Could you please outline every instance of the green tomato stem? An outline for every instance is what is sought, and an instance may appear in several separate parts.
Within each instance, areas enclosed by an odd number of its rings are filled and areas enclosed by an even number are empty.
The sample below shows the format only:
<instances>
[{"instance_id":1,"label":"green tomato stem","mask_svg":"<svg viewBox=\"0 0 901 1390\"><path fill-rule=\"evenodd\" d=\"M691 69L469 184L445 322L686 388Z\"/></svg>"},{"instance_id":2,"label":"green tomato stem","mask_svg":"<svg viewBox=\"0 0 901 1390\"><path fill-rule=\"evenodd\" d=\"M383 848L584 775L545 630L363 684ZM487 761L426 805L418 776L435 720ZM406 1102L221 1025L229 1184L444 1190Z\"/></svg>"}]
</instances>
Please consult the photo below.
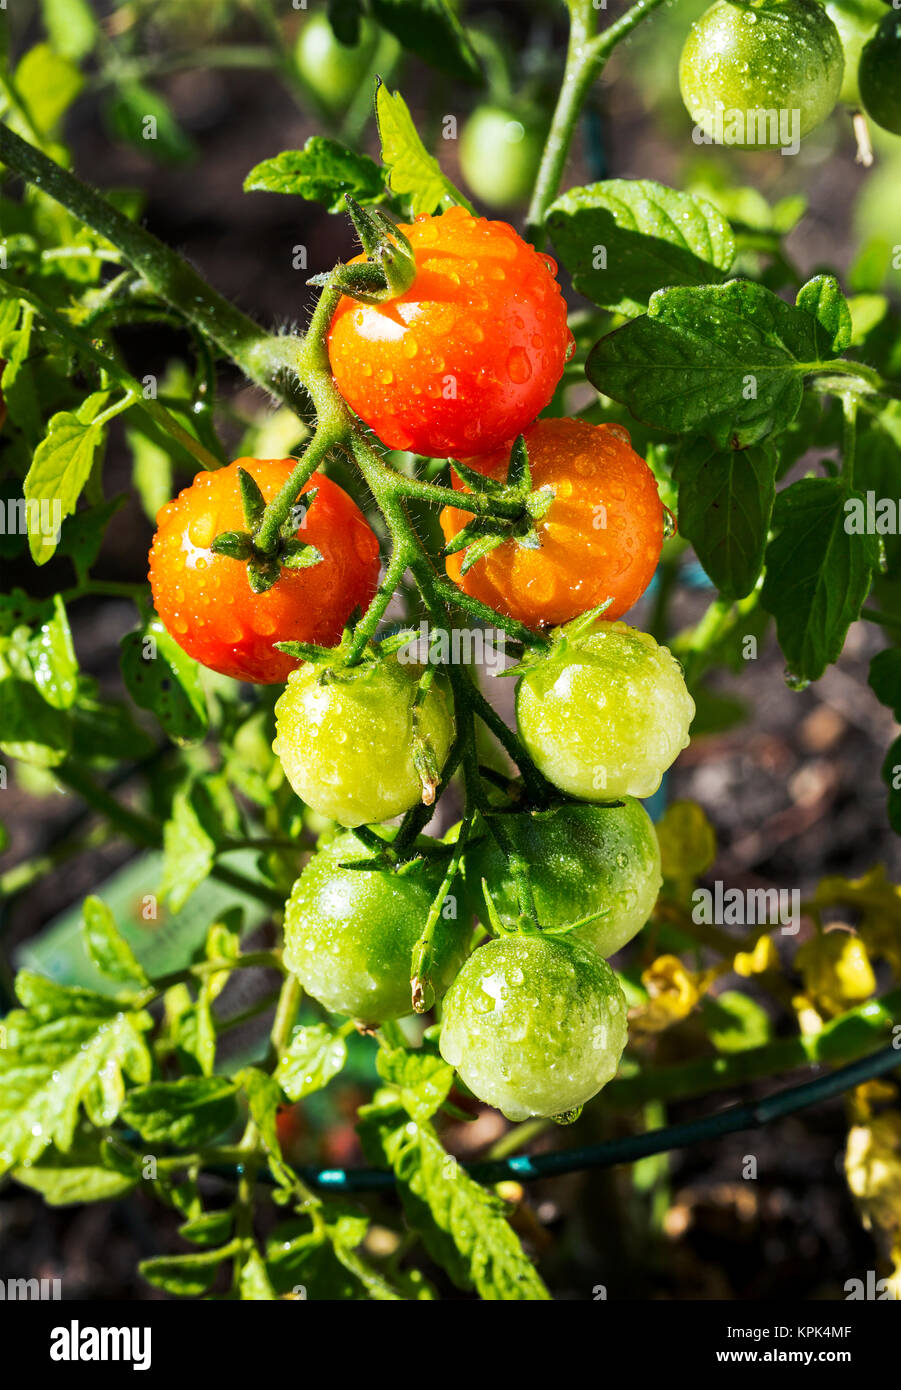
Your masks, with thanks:
<instances>
[{"instance_id":1,"label":"green tomato stem","mask_svg":"<svg viewBox=\"0 0 901 1390\"><path fill-rule=\"evenodd\" d=\"M843 412L843 436L842 453L843 475L849 493L854 487L854 478L856 455L856 437L857 415L859 402L856 394L851 391L841 396L841 400Z\"/></svg>"},{"instance_id":2,"label":"green tomato stem","mask_svg":"<svg viewBox=\"0 0 901 1390\"><path fill-rule=\"evenodd\" d=\"M901 634L901 616L891 615L873 608L863 607L860 616L865 619L888 629L893 632Z\"/></svg>"},{"instance_id":3,"label":"green tomato stem","mask_svg":"<svg viewBox=\"0 0 901 1390\"><path fill-rule=\"evenodd\" d=\"M548 209L558 193L577 122L591 86L601 72L615 46L664 1L662 0L638 0L627 12L600 34L594 34L596 10L591 0L568 0L571 19L565 70L558 100L545 146L526 223L526 236L539 250L545 242L544 224Z\"/></svg>"},{"instance_id":4,"label":"green tomato stem","mask_svg":"<svg viewBox=\"0 0 901 1390\"><path fill-rule=\"evenodd\" d=\"M299 982L293 975L287 974L283 983L279 996L275 1016L270 1035L270 1040L273 1065L276 1065L287 1050L297 1015L304 994Z\"/></svg>"},{"instance_id":5,"label":"green tomato stem","mask_svg":"<svg viewBox=\"0 0 901 1390\"><path fill-rule=\"evenodd\" d=\"M73 213L83 223L110 241L163 299L206 332L227 356L236 362L252 380L271 390L277 361L273 361L273 343L279 343L213 289L185 261L144 228L131 221L102 196L6 127L0 124L0 161L35 185Z\"/></svg>"},{"instance_id":6,"label":"green tomato stem","mask_svg":"<svg viewBox=\"0 0 901 1390\"><path fill-rule=\"evenodd\" d=\"M524 515L524 501L470 492L460 492L452 488L415 478L410 478L385 465L385 470L391 478L396 491L401 495L458 509L478 516L501 519L518 520Z\"/></svg>"},{"instance_id":7,"label":"green tomato stem","mask_svg":"<svg viewBox=\"0 0 901 1390\"><path fill-rule=\"evenodd\" d=\"M434 991L431 984L431 971L433 947L435 930L446 901L460 868L473 823L472 815L467 815L462 822L458 840L450 860L442 883L432 902L422 934L412 952L411 965L411 993L413 1009L418 1013L424 1012L434 1004Z\"/></svg>"},{"instance_id":8,"label":"green tomato stem","mask_svg":"<svg viewBox=\"0 0 901 1390\"><path fill-rule=\"evenodd\" d=\"M357 663L370 640L374 637L380 621L402 579L407 567L407 549L403 546L396 546L392 553L388 566L376 592L361 620L356 626L346 659L346 664L350 666Z\"/></svg>"},{"instance_id":9,"label":"green tomato stem","mask_svg":"<svg viewBox=\"0 0 901 1390\"><path fill-rule=\"evenodd\" d=\"M101 351L89 336L74 325L31 289L4 276L0 276L0 286L13 297L30 304L59 337L71 343L83 357L93 362L101 371L106 373L129 393L132 398L129 404L141 409L158 425L193 456L204 469L216 469L221 467L221 460L183 427L157 399L145 398L141 384L116 359Z\"/></svg>"}]
</instances>

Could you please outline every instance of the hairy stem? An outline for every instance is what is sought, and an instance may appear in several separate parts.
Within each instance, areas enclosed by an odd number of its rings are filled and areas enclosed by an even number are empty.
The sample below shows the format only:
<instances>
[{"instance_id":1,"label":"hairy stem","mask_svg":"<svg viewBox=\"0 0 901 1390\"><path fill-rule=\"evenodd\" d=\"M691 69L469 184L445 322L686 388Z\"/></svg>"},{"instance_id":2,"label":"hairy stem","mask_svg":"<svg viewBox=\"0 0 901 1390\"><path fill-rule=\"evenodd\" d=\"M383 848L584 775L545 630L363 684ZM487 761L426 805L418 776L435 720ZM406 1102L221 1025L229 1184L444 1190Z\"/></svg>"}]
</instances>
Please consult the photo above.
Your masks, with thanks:
<instances>
[{"instance_id":1,"label":"hairy stem","mask_svg":"<svg viewBox=\"0 0 901 1390\"><path fill-rule=\"evenodd\" d=\"M185 261L139 224L132 222L101 195L6 127L0 124L0 161L57 201L93 230L109 240L160 296L209 335L225 355L229 356L251 379L271 390L273 385L274 369L272 346L274 339L212 288Z\"/></svg>"},{"instance_id":2,"label":"hairy stem","mask_svg":"<svg viewBox=\"0 0 901 1390\"><path fill-rule=\"evenodd\" d=\"M600 34L594 32L598 10L590 0L568 0L571 17L570 33L564 74L556 109L544 150L526 223L527 237L540 249L545 240L544 223L548 209L558 193L577 122L591 86L600 74L614 47L664 0L640 0L613 24Z\"/></svg>"}]
</instances>

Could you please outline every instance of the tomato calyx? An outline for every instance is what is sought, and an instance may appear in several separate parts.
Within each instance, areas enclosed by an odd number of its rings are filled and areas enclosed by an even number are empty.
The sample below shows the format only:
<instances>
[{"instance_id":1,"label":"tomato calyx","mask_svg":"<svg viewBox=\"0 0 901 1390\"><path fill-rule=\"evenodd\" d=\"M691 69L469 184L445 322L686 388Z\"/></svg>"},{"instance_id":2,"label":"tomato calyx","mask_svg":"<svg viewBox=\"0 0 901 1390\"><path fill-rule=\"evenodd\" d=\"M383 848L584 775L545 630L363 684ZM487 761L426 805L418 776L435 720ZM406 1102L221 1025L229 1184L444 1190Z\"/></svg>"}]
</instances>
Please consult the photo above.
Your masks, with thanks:
<instances>
[{"instance_id":1,"label":"tomato calyx","mask_svg":"<svg viewBox=\"0 0 901 1390\"><path fill-rule=\"evenodd\" d=\"M378 210L371 212L361 207L349 194L344 194L348 212L368 260L347 265L339 265L332 271L311 278L307 283L312 286L332 285L350 298L369 304L381 304L397 298L412 287L417 274L414 252L409 239L387 215Z\"/></svg>"},{"instance_id":2,"label":"tomato calyx","mask_svg":"<svg viewBox=\"0 0 901 1390\"><path fill-rule=\"evenodd\" d=\"M554 926L547 926L533 920L529 914L521 913L512 923L505 923L501 918L486 879L480 880L490 922L486 925L493 936L516 935L563 937L581 928L592 924L609 915L609 909L605 908L572 922Z\"/></svg>"},{"instance_id":3,"label":"tomato calyx","mask_svg":"<svg viewBox=\"0 0 901 1390\"><path fill-rule=\"evenodd\" d=\"M292 657L319 667L316 683L323 687L334 684L347 685L377 677L379 667L418 635L414 630L404 630L380 642L370 640L351 665L347 660L353 646L354 626L361 616L359 610L354 610L343 633L340 643L331 649L296 641L276 642L274 646ZM431 662L421 667L412 698L410 712L411 723L410 753L421 787L421 802L427 806L433 806L441 781L441 765L431 741L422 725L426 703L435 679L436 667ZM411 668L418 663L409 662Z\"/></svg>"},{"instance_id":4,"label":"tomato calyx","mask_svg":"<svg viewBox=\"0 0 901 1390\"><path fill-rule=\"evenodd\" d=\"M549 635L549 646L543 650L532 648L521 661L497 673L501 677L520 677L552 660L578 650L582 639L590 634L598 621L602 619L613 600L608 598L604 603L588 610L584 613L552 630Z\"/></svg>"},{"instance_id":5,"label":"tomato calyx","mask_svg":"<svg viewBox=\"0 0 901 1390\"><path fill-rule=\"evenodd\" d=\"M296 535L318 491L313 487L295 505L279 530L274 549L261 548L258 539L266 506L264 497L256 481L248 471L238 468L238 478L247 529L222 532L214 538L210 548L215 554L246 563L249 586L255 594L265 593L278 581L282 568L301 569L319 564L325 558L316 546L298 540Z\"/></svg>"},{"instance_id":6,"label":"tomato calyx","mask_svg":"<svg viewBox=\"0 0 901 1390\"><path fill-rule=\"evenodd\" d=\"M505 504L519 504L519 513L512 516L478 516L454 536L445 546L446 555L465 550L460 575L465 575L476 563L510 538L524 549L539 550L541 541L535 524L546 515L554 500L555 490L548 486L533 491L527 448L524 437L520 435L513 445L505 484L487 476L456 460L453 466L468 489Z\"/></svg>"}]
</instances>

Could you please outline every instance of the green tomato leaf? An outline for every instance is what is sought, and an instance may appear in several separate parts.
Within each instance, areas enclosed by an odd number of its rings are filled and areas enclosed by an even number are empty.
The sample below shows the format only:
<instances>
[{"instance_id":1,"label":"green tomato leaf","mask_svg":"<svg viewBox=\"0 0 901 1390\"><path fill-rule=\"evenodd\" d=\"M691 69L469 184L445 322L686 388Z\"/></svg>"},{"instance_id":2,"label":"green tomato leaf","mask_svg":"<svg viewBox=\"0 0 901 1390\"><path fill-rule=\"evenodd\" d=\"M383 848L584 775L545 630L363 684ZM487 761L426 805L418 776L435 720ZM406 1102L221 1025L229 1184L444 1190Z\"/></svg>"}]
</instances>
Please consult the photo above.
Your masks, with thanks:
<instances>
[{"instance_id":1,"label":"green tomato leaf","mask_svg":"<svg viewBox=\"0 0 901 1390\"><path fill-rule=\"evenodd\" d=\"M426 1121L437 1111L447 1098L453 1083L453 1068L433 1053L407 1051L398 1047L390 1051L380 1050L376 1058L377 1070L384 1081L398 1093L399 1100L415 1119Z\"/></svg>"},{"instance_id":2,"label":"green tomato leaf","mask_svg":"<svg viewBox=\"0 0 901 1390\"><path fill-rule=\"evenodd\" d=\"M705 997L701 1002L701 1013L710 1039L717 1051L724 1053L734 1053L765 1045L770 1040L772 1031L769 1017L760 1004L739 991L726 991L713 998Z\"/></svg>"},{"instance_id":3,"label":"green tomato leaf","mask_svg":"<svg viewBox=\"0 0 901 1390\"><path fill-rule=\"evenodd\" d=\"M771 206L757 188L731 184L729 173L720 164L704 164L688 184L688 191L696 198L701 196L714 204L732 224L758 232L771 233L781 236L791 231L805 213L807 204L803 195L791 195Z\"/></svg>"},{"instance_id":4,"label":"green tomato leaf","mask_svg":"<svg viewBox=\"0 0 901 1390\"><path fill-rule=\"evenodd\" d=\"M300 1288L304 1289L304 1297L312 1300L363 1300L368 1298L368 1293L360 1280L339 1261L332 1243L323 1235L310 1231L308 1223L294 1220L280 1224L267 1240L266 1261L268 1275L280 1294L291 1293Z\"/></svg>"},{"instance_id":5,"label":"green tomato leaf","mask_svg":"<svg viewBox=\"0 0 901 1390\"><path fill-rule=\"evenodd\" d=\"M203 738L209 725L206 700L200 681L198 664L183 651L168 633L158 618L154 617L142 628L127 634L121 641L121 669L126 688L137 705L153 712L166 732L175 742L183 744L198 741Z\"/></svg>"},{"instance_id":6,"label":"green tomato leaf","mask_svg":"<svg viewBox=\"0 0 901 1390\"><path fill-rule=\"evenodd\" d=\"M344 1068L347 1056L346 1044L340 1033L323 1023L295 1029L288 1047L279 1062L275 1076L284 1093L292 1102L323 1088Z\"/></svg>"},{"instance_id":7,"label":"green tomato leaf","mask_svg":"<svg viewBox=\"0 0 901 1390\"><path fill-rule=\"evenodd\" d=\"M883 403L878 412L859 413L855 473L856 486L867 496L871 494L875 517L875 530L885 554L885 575L891 579L901 574L901 532L898 525L898 501L901 497L901 401L890 400ZM883 503L883 510L877 509L877 503Z\"/></svg>"},{"instance_id":8,"label":"green tomato leaf","mask_svg":"<svg viewBox=\"0 0 901 1390\"><path fill-rule=\"evenodd\" d=\"M896 722L901 723L901 648L887 648L876 655L871 661L869 673L869 684L879 701L893 712ZM901 834L901 735L890 746L881 770L882 777L888 788L888 812L890 824L897 834Z\"/></svg>"},{"instance_id":9,"label":"green tomato leaf","mask_svg":"<svg viewBox=\"0 0 901 1390\"><path fill-rule=\"evenodd\" d=\"M171 817L165 822L163 831L164 871L160 892L168 901L173 911L179 911L194 891L209 875L215 860L216 844L204 827L192 801L191 788L181 788L173 799Z\"/></svg>"},{"instance_id":10,"label":"green tomato leaf","mask_svg":"<svg viewBox=\"0 0 901 1390\"><path fill-rule=\"evenodd\" d=\"M751 592L761 571L775 494L775 454L764 445L743 450L719 451L704 439L688 444L679 455L674 473L679 488L678 501L679 533L691 543L707 573L725 598L742 598Z\"/></svg>"},{"instance_id":11,"label":"green tomato leaf","mask_svg":"<svg viewBox=\"0 0 901 1390\"><path fill-rule=\"evenodd\" d=\"M336 37L340 43L348 47L354 47L359 43L361 22L365 9L364 0L328 0L328 18Z\"/></svg>"},{"instance_id":12,"label":"green tomato leaf","mask_svg":"<svg viewBox=\"0 0 901 1390\"><path fill-rule=\"evenodd\" d=\"M816 342L818 353L823 357L840 354L850 345L853 334L852 319L849 305L834 275L821 274L808 281L799 291L796 300L797 307L812 315L818 324Z\"/></svg>"},{"instance_id":13,"label":"green tomato leaf","mask_svg":"<svg viewBox=\"0 0 901 1390\"><path fill-rule=\"evenodd\" d=\"M411 1112L398 1103L377 1103L360 1109L360 1131L364 1152L370 1162L391 1168L397 1178L407 1220L422 1237L427 1250L460 1289L476 1288L483 1299L502 1301L546 1301L551 1296L526 1255L505 1214L503 1202L478 1184L448 1155L429 1121L411 1120Z\"/></svg>"},{"instance_id":14,"label":"green tomato leaf","mask_svg":"<svg viewBox=\"0 0 901 1390\"><path fill-rule=\"evenodd\" d=\"M712 203L649 180L616 179L570 190L552 204L547 215L547 227L557 253L571 275L576 289L597 305L630 316L642 314L659 286L703 285L722 280L734 261L735 243L729 223Z\"/></svg>"},{"instance_id":15,"label":"green tomato leaf","mask_svg":"<svg viewBox=\"0 0 901 1390\"><path fill-rule=\"evenodd\" d=\"M889 309L889 301L885 295L865 293L850 297L847 302L852 324L852 334L849 346L861 346L869 335L885 318Z\"/></svg>"},{"instance_id":16,"label":"green tomato leaf","mask_svg":"<svg viewBox=\"0 0 901 1390\"><path fill-rule=\"evenodd\" d=\"M747 447L788 426L797 413L803 397L803 378L819 362L815 341L817 324L810 314L785 303L765 287L751 282L734 280L723 285L660 290L652 296L647 314L606 335L590 352L585 373L600 392L626 405L635 417L652 426L678 433L703 432L722 449Z\"/></svg>"},{"instance_id":17,"label":"green tomato leaf","mask_svg":"<svg viewBox=\"0 0 901 1390\"><path fill-rule=\"evenodd\" d=\"M179 1235L189 1242L202 1246L213 1246L228 1240L234 1224L234 1214L230 1209L225 1211L207 1212L186 1222L178 1228Z\"/></svg>"},{"instance_id":18,"label":"green tomato leaf","mask_svg":"<svg viewBox=\"0 0 901 1390\"><path fill-rule=\"evenodd\" d=\"M110 1165L105 1158L105 1148L98 1134L89 1131L77 1134L71 1149L65 1153L53 1146L48 1147L37 1162L12 1169L11 1176L20 1184L40 1193L48 1206L60 1206L114 1199L133 1189L138 1181L137 1176Z\"/></svg>"},{"instance_id":19,"label":"green tomato leaf","mask_svg":"<svg viewBox=\"0 0 901 1390\"><path fill-rule=\"evenodd\" d=\"M208 979L202 987L197 1001L190 1004L179 1014L175 1030L176 1044L180 1060L185 1071L208 1077L213 1075L215 1063L216 1045L215 1023L212 1011Z\"/></svg>"},{"instance_id":20,"label":"green tomato leaf","mask_svg":"<svg viewBox=\"0 0 901 1390\"><path fill-rule=\"evenodd\" d=\"M817 680L840 655L849 626L858 616L879 557L875 536L850 532L848 507L856 501L863 505L857 494L847 492L841 480L832 478L803 478L779 494L774 509L774 525L777 533L766 550L766 578L761 594L761 605L775 617L779 641L790 671L801 681Z\"/></svg>"},{"instance_id":21,"label":"green tomato leaf","mask_svg":"<svg viewBox=\"0 0 901 1390\"><path fill-rule=\"evenodd\" d=\"M105 107L106 124L113 137L124 141L147 157L167 165L187 163L197 158L197 148L179 124L169 105L159 93L139 82L130 81L121 84Z\"/></svg>"},{"instance_id":22,"label":"green tomato leaf","mask_svg":"<svg viewBox=\"0 0 901 1390\"><path fill-rule=\"evenodd\" d=\"M119 984L146 986L149 982L145 972L116 926L112 913L103 901L95 896L89 896L84 902L82 910L83 916L82 932L88 954L101 973L109 979Z\"/></svg>"},{"instance_id":23,"label":"green tomato leaf","mask_svg":"<svg viewBox=\"0 0 901 1390\"><path fill-rule=\"evenodd\" d=\"M139 1084L150 1079L151 1059L142 1035L152 1024L149 1014L126 1010L120 1001L80 989L64 987L29 971L18 973L15 991L24 1007L7 1015L4 1021L4 1046L0 1048L0 1174L19 1165L32 1165L51 1144L66 1153L72 1145L80 1109L100 1076L106 1080L102 1123L108 1125L116 1118L123 1074Z\"/></svg>"},{"instance_id":24,"label":"green tomato leaf","mask_svg":"<svg viewBox=\"0 0 901 1390\"><path fill-rule=\"evenodd\" d=\"M33 560L39 565L46 563L55 552L62 520L73 512L94 465L96 453L105 438L103 429L95 420L108 399L108 393L102 392L89 396L76 413L64 411L51 416L45 436L36 449L24 485L25 500L37 503L37 519L34 509L28 509L29 543Z\"/></svg>"},{"instance_id":25,"label":"green tomato leaf","mask_svg":"<svg viewBox=\"0 0 901 1390\"><path fill-rule=\"evenodd\" d=\"M214 1282L221 1263L235 1253L240 1244L235 1241L215 1250L178 1255L156 1257L141 1262L138 1266L140 1274L152 1286L181 1297L196 1297L208 1291Z\"/></svg>"},{"instance_id":26,"label":"green tomato leaf","mask_svg":"<svg viewBox=\"0 0 901 1390\"><path fill-rule=\"evenodd\" d=\"M211 1142L231 1125L237 1113L236 1100L236 1084L225 1077L182 1077L175 1081L155 1082L132 1089L127 1095L121 1111L123 1121L134 1128L149 1144L171 1144L177 1147L191 1148Z\"/></svg>"},{"instance_id":27,"label":"green tomato leaf","mask_svg":"<svg viewBox=\"0 0 901 1390\"><path fill-rule=\"evenodd\" d=\"M45 701L34 685L12 676L0 680L0 750L12 758L46 768L59 764L67 755L72 745L72 724L66 713L56 709Z\"/></svg>"},{"instance_id":28,"label":"green tomato leaf","mask_svg":"<svg viewBox=\"0 0 901 1390\"><path fill-rule=\"evenodd\" d=\"M247 1095L251 1114L267 1152L270 1169L276 1181L282 1186L289 1189L294 1186L294 1175L283 1159L277 1131L277 1117L279 1106L284 1102L281 1087L275 1079L254 1067L248 1067L237 1073L235 1080Z\"/></svg>"},{"instance_id":29,"label":"green tomato leaf","mask_svg":"<svg viewBox=\"0 0 901 1390\"><path fill-rule=\"evenodd\" d=\"M411 216L429 213L458 203L474 214L473 207L445 176L438 162L425 148L417 132L408 108L399 92L391 93L384 84L380 84L376 95L376 112L381 143L383 162L387 169L388 186L395 195L408 200Z\"/></svg>"},{"instance_id":30,"label":"green tomato leaf","mask_svg":"<svg viewBox=\"0 0 901 1390\"><path fill-rule=\"evenodd\" d=\"M383 174L378 164L367 155L352 151L338 141L320 136L311 136L301 151L286 151L255 166L244 180L244 190L291 194L322 203L332 212L346 212L345 194L349 193L360 205L379 203L385 195Z\"/></svg>"},{"instance_id":31,"label":"green tomato leaf","mask_svg":"<svg viewBox=\"0 0 901 1390\"><path fill-rule=\"evenodd\" d=\"M77 746L79 758L84 761L111 764L122 760L135 761L148 756L154 751L155 744L144 731L139 728L124 705L101 700L96 697L89 682L83 678L79 683L77 700L70 710L73 743Z\"/></svg>"},{"instance_id":32,"label":"green tomato leaf","mask_svg":"<svg viewBox=\"0 0 901 1390\"><path fill-rule=\"evenodd\" d=\"M87 56L93 47L99 33L97 21L87 0L41 0L43 19L53 50L64 58L77 62Z\"/></svg>"},{"instance_id":33,"label":"green tomato leaf","mask_svg":"<svg viewBox=\"0 0 901 1390\"><path fill-rule=\"evenodd\" d=\"M25 53L16 68L14 82L19 97L25 103L34 126L41 135L47 136L53 133L69 106L81 90L84 80L77 67L66 57L55 51L46 43L39 43Z\"/></svg>"},{"instance_id":34,"label":"green tomato leaf","mask_svg":"<svg viewBox=\"0 0 901 1390\"><path fill-rule=\"evenodd\" d=\"M70 709L78 694L78 669L66 609L59 594L33 611L33 630L22 627L15 629L6 641L0 640L0 657L12 674L33 684L45 701L56 710ZM19 607L15 600L4 617Z\"/></svg>"},{"instance_id":35,"label":"green tomato leaf","mask_svg":"<svg viewBox=\"0 0 901 1390\"><path fill-rule=\"evenodd\" d=\"M5 361L0 382L10 418L23 432L32 448L45 429L35 384L34 373L30 359L31 341L35 312L30 304L10 300L5 306L0 321L0 357Z\"/></svg>"},{"instance_id":36,"label":"green tomato leaf","mask_svg":"<svg viewBox=\"0 0 901 1390\"><path fill-rule=\"evenodd\" d=\"M108 502L76 512L68 517L63 525L57 553L71 557L80 583L84 581L98 556L109 521L126 501L126 495L122 494Z\"/></svg>"},{"instance_id":37,"label":"green tomato leaf","mask_svg":"<svg viewBox=\"0 0 901 1390\"><path fill-rule=\"evenodd\" d=\"M240 1298L244 1301L276 1301L278 1296L270 1281L265 1265L257 1249L253 1247L241 1270L239 1285Z\"/></svg>"},{"instance_id":38,"label":"green tomato leaf","mask_svg":"<svg viewBox=\"0 0 901 1390\"><path fill-rule=\"evenodd\" d=\"M19 588L13 588L10 592L0 594L0 639L11 636L19 628L32 628L44 623L51 611L51 604L45 599L32 598Z\"/></svg>"},{"instance_id":39,"label":"green tomato leaf","mask_svg":"<svg viewBox=\"0 0 901 1390\"><path fill-rule=\"evenodd\" d=\"M374 18L400 41L404 49L417 55L431 66L452 77L467 81L482 81L482 76L477 59L463 27L447 0L370 0Z\"/></svg>"},{"instance_id":40,"label":"green tomato leaf","mask_svg":"<svg viewBox=\"0 0 901 1390\"><path fill-rule=\"evenodd\" d=\"M131 452L133 462L132 481L148 518L153 522L161 508L174 494L172 449L166 447L143 427L128 427L125 432L126 441Z\"/></svg>"}]
</instances>

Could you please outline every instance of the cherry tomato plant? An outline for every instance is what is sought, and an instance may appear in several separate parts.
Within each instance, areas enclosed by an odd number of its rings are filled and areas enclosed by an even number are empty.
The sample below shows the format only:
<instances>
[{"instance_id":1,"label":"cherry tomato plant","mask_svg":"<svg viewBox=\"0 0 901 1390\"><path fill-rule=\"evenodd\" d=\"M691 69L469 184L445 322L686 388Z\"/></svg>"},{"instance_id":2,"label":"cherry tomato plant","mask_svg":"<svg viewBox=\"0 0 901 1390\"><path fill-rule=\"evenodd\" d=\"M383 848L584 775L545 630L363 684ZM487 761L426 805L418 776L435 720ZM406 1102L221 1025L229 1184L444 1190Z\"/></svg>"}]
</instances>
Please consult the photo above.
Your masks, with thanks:
<instances>
[{"instance_id":1,"label":"cherry tomato plant","mask_svg":"<svg viewBox=\"0 0 901 1390\"><path fill-rule=\"evenodd\" d=\"M0 300L7 586L0 598L0 780L71 798L84 817L58 845L0 875L10 899L107 841L131 843L146 875L146 921L204 902L201 936L174 940L164 968L109 904L103 884L82 901L78 971L0 976L9 1007L0 1024L0 1173L61 1205L148 1192L178 1216L178 1245L141 1263L148 1284L181 1297L422 1300L463 1291L490 1300L550 1299L513 1177L621 1161L623 1149L597 1142L566 1159L567 1125L613 1114L639 1156L759 1121L727 1109L648 1140L647 1120L665 1107L821 1062L829 1072L768 1098L764 1120L854 1090L850 1187L897 1273L901 1247L871 1175L880 1153L898 1160L890 1083L901 996L901 891L878 865L863 879L827 878L804 900L804 945L782 947L777 920L736 930L695 910L718 850L702 808L676 799L654 824L644 805L708 719L717 679L772 637L799 692L835 665L858 618L885 636L869 672L874 696L901 721L898 529L869 523L873 497L901 498L901 313L869 284L848 295L832 269L801 275L784 241L799 216L765 205L766 226L753 224L747 188L707 195L640 178L572 182L567 163L608 61L661 1L641 0L612 19L590 0L560 0L567 52L515 85L498 36L447 0L346 0L289 25L259 4L259 43L227 47L211 14L154 18L174 46L148 43L142 6L101 27L88 4L58 1L36 43L0 15L4 43ZM260 325L147 228L137 195L93 186L64 143L66 114L89 78L102 96L110 138L138 147L151 120L154 157L188 162L192 144L153 84L190 63L269 72L318 124L301 150L260 150L245 196L280 195L296 221L323 205L338 245L353 231L361 252L306 271L304 294L281 327ZM685 32L678 76L690 123L707 140L716 109L798 108L803 140L845 100L897 131L897 19L811 0L719 0ZM470 93L460 148L468 198L434 129L419 128L397 82L413 63ZM128 610L115 689L79 664L76 613L115 602ZM331 1168L308 1130L347 1074L362 1087L354 1162ZM102 547L136 502L153 521L153 540L138 582L104 577ZM501 716L470 655L489 632L503 640L516 693L513 724ZM160 378L142 367L131 332L150 328L177 333L190 364ZM692 547L710 598L698 620L678 628L671 604ZM489 1113L501 1138L479 1165L457 1164L449 1134ZM789 1006L793 1031L777 1039L756 996L722 987L729 975ZM901 737L885 753L887 818L901 834ZM123 431L134 465L125 493L110 475L108 441ZM748 161L785 140L747 131L731 142ZM264 406L242 418L229 393L236 373ZM488 218L481 201L526 212L522 224ZM265 1033L233 1047L246 1023L266 1018Z\"/></svg>"}]
</instances>

